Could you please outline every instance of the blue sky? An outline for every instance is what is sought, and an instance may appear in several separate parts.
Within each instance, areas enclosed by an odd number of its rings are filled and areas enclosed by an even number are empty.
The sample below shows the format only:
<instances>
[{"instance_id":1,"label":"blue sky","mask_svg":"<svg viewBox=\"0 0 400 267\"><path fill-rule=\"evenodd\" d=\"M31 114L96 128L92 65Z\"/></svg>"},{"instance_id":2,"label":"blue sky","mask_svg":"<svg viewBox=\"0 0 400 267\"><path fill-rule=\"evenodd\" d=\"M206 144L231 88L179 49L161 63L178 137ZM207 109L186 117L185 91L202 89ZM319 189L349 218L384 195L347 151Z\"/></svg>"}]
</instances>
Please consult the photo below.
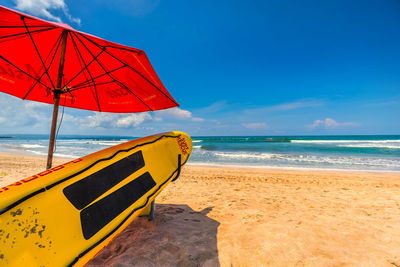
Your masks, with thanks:
<instances>
[{"instance_id":1,"label":"blue sky","mask_svg":"<svg viewBox=\"0 0 400 267\"><path fill-rule=\"evenodd\" d=\"M66 108L60 134L98 134L142 136L164 131L181 130L193 135L309 135L332 134L400 134L400 2L396 0L370 1L296 1L292 0L238 1L92 0L81 1L55 0L0 0L0 4L49 20L60 20L79 30L93 34L105 39L144 50L167 89L180 104L180 108L150 113L130 114L99 113ZM0 93L0 134L15 133L49 133L51 106L22 100Z\"/></svg>"}]
</instances>

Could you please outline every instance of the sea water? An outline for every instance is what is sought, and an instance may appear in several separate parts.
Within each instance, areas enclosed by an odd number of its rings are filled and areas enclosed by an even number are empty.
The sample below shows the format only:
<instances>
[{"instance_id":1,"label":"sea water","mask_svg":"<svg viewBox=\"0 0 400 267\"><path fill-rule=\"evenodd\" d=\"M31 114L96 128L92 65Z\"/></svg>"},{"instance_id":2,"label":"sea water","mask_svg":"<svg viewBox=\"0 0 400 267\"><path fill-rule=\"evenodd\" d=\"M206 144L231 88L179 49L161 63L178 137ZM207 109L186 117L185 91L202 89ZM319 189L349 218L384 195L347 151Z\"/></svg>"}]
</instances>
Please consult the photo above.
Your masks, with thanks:
<instances>
[{"instance_id":1,"label":"sea water","mask_svg":"<svg viewBox=\"0 0 400 267\"><path fill-rule=\"evenodd\" d=\"M264 168L299 169L361 170L368 171L391 171L400 172L400 135L376 135L374 136L219 136L193 137L193 152L189 164L195 164L221 166L230 166ZM66 135L57 137L55 157L76 158L112 146L137 138L126 136L87 136ZM48 135L0 135L0 151L26 153L40 155L47 155Z\"/></svg>"}]
</instances>

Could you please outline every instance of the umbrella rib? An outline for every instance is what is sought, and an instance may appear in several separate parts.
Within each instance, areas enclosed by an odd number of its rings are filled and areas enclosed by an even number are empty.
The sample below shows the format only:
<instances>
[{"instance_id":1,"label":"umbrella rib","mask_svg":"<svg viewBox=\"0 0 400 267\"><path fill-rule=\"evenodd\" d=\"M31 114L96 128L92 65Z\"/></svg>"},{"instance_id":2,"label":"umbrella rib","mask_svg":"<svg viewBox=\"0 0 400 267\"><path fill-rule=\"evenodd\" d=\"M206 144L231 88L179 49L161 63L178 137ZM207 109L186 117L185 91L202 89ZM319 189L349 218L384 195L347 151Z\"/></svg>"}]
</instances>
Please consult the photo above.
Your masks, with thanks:
<instances>
[{"instance_id":1,"label":"umbrella rib","mask_svg":"<svg viewBox=\"0 0 400 267\"><path fill-rule=\"evenodd\" d=\"M130 49L122 47L112 46L113 45L108 45L104 47L106 47L114 48L117 49L127 51L133 52L139 54L143 52L141 51L136 51L139 49Z\"/></svg>"},{"instance_id":2,"label":"umbrella rib","mask_svg":"<svg viewBox=\"0 0 400 267\"><path fill-rule=\"evenodd\" d=\"M133 95L141 102L151 111L153 111L153 109L140 98L133 92L123 83L120 81L116 79L110 75L110 77L114 79L114 81L120 84L121 85Z\"/></svg>"},{"instance_id":3,"label":"umbrella rib","mask_svg":"<svg viewBox=\"0 0 400 267\"><path fill-rule=\"evenodd\" d=\"M145 80L160 92L171 101L176 104L178 105L178 104L174 99L170 97L164 92L142 74L137 70L131 66L130 65L126 65L135 72L141 77ZM106 51L109 55L122 63L123 63L122 61L110 53Z\"/></svg>"},{"instance_id":4,"label":"umbrella rib","mask_svg":"<svg viewBox=\"0 0 400 267\"><path fill-rule=\"evenodd\" d=\"M6 42L9 42L24 38L26 38L26 36L22 35L18 35L20 36L17 36L10 38L0 40L0 43L3 44ZM42 32L36 32L32 33L31 31L32 35L33 36L37 34L39 34Z\"/></svg>"},{"instance_id":5,"label":"umbrella rib","mask_svg":"<svg viewBox=\"0 0 400 267\"><path fill-rule=\"evenodd\" d=\"M128 66L128 67L134 71L141 77L149 83L166 97L175 104L178 105L178 104L175 100L170 97L164 92L160 89L153 83L149 80L142 74L137 70L131 66L125 63L118 58L111 54L110 52L106 51L105 51L106 53L123 64ZM96 45L100 47L102 46L98 44L91 40L85 36L81 34L82 36ZM134 51L137 53L140 53L136 51ZM114 47L112 46L107 46L110 47ZM125 49L120 48L123 50ZM105 45L104 47L106 47Z\"/></svg>"},{"instance_id":6,"label":"umbrella rib","mask_svg":"<svg viewBox=\"0 0 400 267\"><path fill-rule=\"evenodd\" d=\"M121 82L114 78L105 68L100 62L96 59L97 62L100 66L106 73L109 77L120 84L132 94L150 110L153 111L153 109L149 106L140 98L134 93L125 85ZM88 51L92 56L93 58L93 54L91 52L82 41L76 34L75 31L74 33L77 38ZM105 51L105 48L103 48L104 50L102 51ZM123 65L127 66L126 64Z\"/></svg>"},{"instance_id":7,"label":"umbrella rib","mask_svg":"<svg viewBox=\"0 0 400 267\"><path fill-rule=\"evenodd\" d=\"M81 69L72 79L67 82L64 86L65 87L71 83L74 79L86 69L88 68L90 64L91 64L96 60L97 62L97 58L105 51L103 49L98 55L97 54L95 58L93 55L94 58L84 67L86 68Z\"/></svg>"},{"instance_id":8,"label":"umbrella rib","mask_svg":"<svg viewBox=\"0 0 400 267\"><path fill-rule=\"evenodd\" d=\"M84 35L80 33L80 35L81 35L86 39L92 43L99 47L111 47L117 49L129 51L140 54L141 53L143 52L141 51L136 51L139 49L135 49L126 47L118 47L110 45L108 45L104 46L100 45Z\"/></svg>"},{"instance_id":9,"label":"umbrella rib","mask_svg":"<svg viewBox=\"0 0 400 267\"><path fill-rule=\"evenodd\" d=\"M33 39L30 33L29 29L26 24L24 16L21 16L21 20L22 20L28 33L31 40L38 55L43 66L45 70L45 72L51 83L53 87L54 89L55 87L55 86L48 72L48 70L45 65L41 56L36 45L36 44Z\"/></svg>"},{"instance_id":10,"label":"umbrella rib","mask_svg":"<svg viewBox=\"0 0 400 267\"><path fill-rule=\"evenodd\" d=\"M53 46L45 60L46 62L47 60L50 55L52 50L56 47L56 49L50 62L49 67L49 69L54 60L56 54L61 43L61 35L60 35ZM34 82L34 83L30 89L23 98L25 100L37 84L38 81L44 76L45 72L43 72L39 78L38 79L38 80L34 80L37 82Z\"/></svg>"},{"instance_id":11,"label":"umbrella rib","mask_svg":"<svg viewBox=\"0 0 400 267\"><path fill-rule=\"evenodd\" d=\"M0 58L5 61L9 64L11 65L26 75L35 80L37 80L37 81L48 89L51 90L51 88L46 85L39 80L23 70L5 58L1 55L0 54Z\"/></svg>"},{"instance_id":12,"label":"umbrella rib","mask_svg":"<svg viewBox=\"0 0 400 267\"><path fill-rule=\"evenodd\" d=\"M92 81L94 87L95 97L99 111L101 112L100 102L99 101L99 97L97 93L96 84L88 68L86 70L88 73ZM72 41L76 52L79 56L85 66L86 66L86 64L81 53L80 52L72 35L71 33L71 39ZM90 88L91 88L90 84L89 87Z\"/></svg>"},{"instance_id":13,"label":"umbrella rib","mask_svg":"<svg viewBox=\"0 0 400 267\"><path fill-rule=\"evenodd\" d=\"M0 39L12 37L24 35L29 34L29 32L23 32L25 33L21 33L4 36L1 36ZM31 34L34 33L38 33L51 30L53 29L57 29L57 27L54 27L50 28L38 30L35 30L30 32ZM21 27L25 27L26 28L25 26L21 26Z\"/></svg>"},{"instance_id":14,"label":"umbrella rib","mask_svg":"<svg viewBox=\"0 0 400 267\"><path fill-rule=\"evenodd\" d=\"M71 39L73 43L73 47L79 63L81 69L83 69L83 65L84 66L86 65L81 54L78 54L78 50L80 52L73 37L71 33ZM86 80L85 81L91 80L89 79L88 79L86 74L87 73L83 72L83 75ZM68 92L71 92L72 90L72 86L71 89L68 90ZM73 85L74 89L76 86L77 85ZM92 85L91 83L90 87ZM93 95L93 92L92 93Z\"/></svg>"},{"instance_id":15,"label":"umbrella rib","mask_svg":"<svg viewBox=\"0 0 400 267\"><path fill-rule=\"evenodd\" d=\"M74 88L76 88L84 85L90 82L92 80L87 80L85 81L75 85ZM126 65L122 66L121 66L110 71L108 72L110 73L114 72L127 66L124 66ZM103 73L103 74L97 76L93 78L95 80L106 75L107 75L107 73Z\"/></svg>"},{"instance_id":16,"label":"umbrella rib","mask_svg":"<svg viewBox=\"0 0 400 267\"><path fill-rule=\"evenodd\" d=\"M88 87L92 86L90 84L88 85L83 85L76 87L78 86L74 86L73 89L69 90L72 91L70 92L82 89ZM114 83L114 81L110 81L106 82L98 83L96 84L97 86L107 84Z\"/></svg>"},{"instance_id":17,"label":"umbrella rib","mask_svg":"<svg viewBox=\"0 0 400 267\"><path fill-rule=\"evenodd\" d=\"M40 28L38 27L47 28L58 28L54 26L41 25L37 25L35 26L29 26L32 28ZM9 25L11 26L0 26L0 28L23 28L26 26L21 26L17 25L15 26ZM4 22L3 20L2 22Z\"/></svg>"}]
</instances>

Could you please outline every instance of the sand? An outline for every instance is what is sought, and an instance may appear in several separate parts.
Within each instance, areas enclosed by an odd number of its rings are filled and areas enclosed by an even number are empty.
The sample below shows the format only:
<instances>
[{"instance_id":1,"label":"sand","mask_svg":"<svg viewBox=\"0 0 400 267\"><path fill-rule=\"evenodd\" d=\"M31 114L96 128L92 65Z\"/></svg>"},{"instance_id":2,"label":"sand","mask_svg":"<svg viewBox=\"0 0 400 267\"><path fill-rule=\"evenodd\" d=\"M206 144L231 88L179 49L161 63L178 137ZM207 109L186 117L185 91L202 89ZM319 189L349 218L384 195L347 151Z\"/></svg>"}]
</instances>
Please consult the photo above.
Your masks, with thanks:
<instances>
[{"instance_id":1,"label":"sand","mask_svg":"<svg viewBox=\"0 0 400 267\"><path fill-rule=\"evenodd\" d=\"M138 218L90 262L88 266L220 266L400 266L400 174L378 173L311 171L298 171L185 166L180 178L165 189L156 200L156 220L151 222L144 218ZM4 185L42 171L45 165L45 158L0 153L0 187ZM58 164L69 160L57 159Z\"/></svg>"}]
</instances>

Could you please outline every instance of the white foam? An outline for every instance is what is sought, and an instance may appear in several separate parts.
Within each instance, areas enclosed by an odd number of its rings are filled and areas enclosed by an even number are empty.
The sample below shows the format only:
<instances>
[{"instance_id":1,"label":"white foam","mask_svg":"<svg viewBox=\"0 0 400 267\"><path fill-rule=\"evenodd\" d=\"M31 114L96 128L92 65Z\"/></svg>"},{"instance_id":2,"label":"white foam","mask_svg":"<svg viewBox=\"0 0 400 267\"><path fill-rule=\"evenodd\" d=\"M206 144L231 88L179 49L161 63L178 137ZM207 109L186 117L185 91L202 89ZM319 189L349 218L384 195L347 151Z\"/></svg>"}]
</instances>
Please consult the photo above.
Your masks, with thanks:
<instances>
[{"instance_id":1,"label":"white foam","mask_svg":"<svg viewBox=\"0 0 400 267\"><path fill-rule=\"evenodd\" d=\"M229 152L209 152L213 155L218 157L222 159L231 159L244 160L248 159L257 160L259 164L260 162L267 163L268 161L279 162L292 162L292 164L319 164L341 166L348 166L383 167L400 168L400 159L388 158L367 158L344 156L329 156L307 155L281 154L259 153L249 153L241 152L237 153Z\"/></svg>"},{"instance_id":2,"label":"white foam","mask_svg":"<svg viewBox=\"0 0 400 267\"><path fill-rule=\"evenodd\" d=\"M113 146L121 144L125 142L126 141L103 141L101 142L93 142L93 144L96 144L106 146Z\"/></svg>"},{"instance_id":3,"label":"white foam","mask_svg":"<svg viewBox=\"0 0 400 267\"><path fill-rule=\"evenodd\" d=\"M400 140L292 140L289 142L294 143L330 143L334 144L339 143L400 143Z\"/></svg>"},{"instance_id":4,"label":"white foam","mask_svg":"<svg viewBox=\"0 0 400 267\"><path fill-rule=\"evenodd\" d=\"M203 140L192 140L192 143L196 143L203 142Z\"/></svg>"},{"instance_id":5,"label":"white foam","mask_svg":"<svg viewBox=\"0 0 400 267\"><path fill-rule=\"evenodd\" d=\"M127 142L128 140L125 139L116 141L117 140L89 140L91 139L83 140L77 140L71 139L73 140L57 140L57 143L62 144L70 144L68 145L75 144L90 144L95 145L110 146L119 145L119 144Z\"/></svg>"},{"instance_id":6,"label":"white foam","mask_svg":"<svg viewBox=\"0 0 400 267\"><path fill-rule=\"evenodd\" d=\"M347 147L364 148L383 148L396 149L400 149L400 145L391 145L369 144L354 144L352 145L338 145L338 147Z\"/></svg>"},{"instance_id":7,"label":"white foam","mask_svg":"<svg viewBox=\"0 0 400 267\"><path fill-rule=\"evenodd\" d=\"M35 144L21 144L20 147L25 148L43 148L46 146Z\"/></svg>"},{"instance_id":8,"label":"white foam","mask_svg":"<svg viewBox=\"0 0 400 267\"><path fill-rule=\"evenodd\" d=\"M74 155L65 154L59 153L54 153L55 158L56 157L65 158L78 158L78 156ZM27 152L34 154L43 156L47 156L47 153L38 151L28 150L24 150Z\"/></svg>"},{"instance_id":9,"label":"white foam","mask_svg":"<svg viewBox=\"0 0 400 267\"><path fill-rule=\"evenodd\" d=\"M60 139L56 141L58 142L56 143L63 143L67 144L74 143L86 143L91 140L80 140L74 139L64 140Z\"/></svg>"},{"instance_id":10,"label":"white foam","mask_svg":"<svg viewBox=\"0 0 400 267\"><path fill-rule=\"evenodd\" d=\"M218 152L214 152L214 155L221 157L227 158L242 159L250 158L257 159L271 159L271 158L279 156L278 154L260 153L261 154L247 153L228 153Z\"/></svg>"},{"instance_id":11,"label":"white foam","mask_svg":"<svg viewBox=\"0 0 400 267\"><path fill-rule=\"evenodd\" d=\"M54 155L55 157L66 158L79 158L79 156L76 156L67 154L55 153Z\"/></svg>"}]
</instances>

